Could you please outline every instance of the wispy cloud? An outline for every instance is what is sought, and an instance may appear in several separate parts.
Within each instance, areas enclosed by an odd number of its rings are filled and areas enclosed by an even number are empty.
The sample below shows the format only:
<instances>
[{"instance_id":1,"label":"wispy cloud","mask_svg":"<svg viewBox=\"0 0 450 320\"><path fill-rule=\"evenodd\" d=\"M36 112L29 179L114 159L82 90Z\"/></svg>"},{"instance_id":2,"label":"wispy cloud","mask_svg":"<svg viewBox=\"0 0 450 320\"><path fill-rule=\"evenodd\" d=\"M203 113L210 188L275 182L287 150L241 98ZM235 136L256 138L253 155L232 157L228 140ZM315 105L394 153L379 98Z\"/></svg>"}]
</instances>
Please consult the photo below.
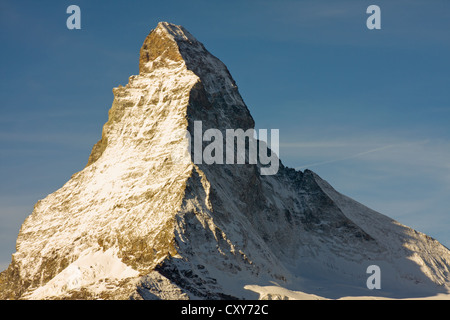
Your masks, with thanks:
<instances>
[{"instance_id":1,"label":"wispy cloud","mask_svg":"<svg viewBox=\"0 0 450 320\"><path fill-rule=\"evenodd\" d=\"M93 141L100 138L100 134L90 133L76 134L78 135L73 134L57 132L58 133L28 133L0 133L0 142L17 143L27 143L50 144L59 144L75 146L89 146L89 142Z\"/></svg>"},{"instance_id":2,"label":"wispy cloud","mask_svg":"<svg viewBox=\"0 0 450 320\"><path fill-rule=\"evenodd\" d=\"M299 166L300 167L296 167L297 170L301 170L306 168L315 167L327 164L349 160L357 158L373 153L384 151L384 150L396 148L396 149L410 146L421 145L426 144L429 140L423 141L405 142L394 144L390 144L375 148L370 149L365 151L351 154L347 156L317 162ZM310 144L310 146L318 147L319 146L348 147L352 144L347 144L340 142L341 143L331 142L325 143L323 142L314 144ZM301 147L303 148L308 145L300 144L296 147ZM294 148L295 144L286 144L289 145Z\"/></svg>"},{"instance_id":3,"label":"wispy cloud","mask_svg":"<svg viewBox=\"0 0 450 320\"><path fill-rule=\"evenodd\" d=\"M352 159L371 153L381 151L390 148L394 147L396 145L389 145L373 149L355 154L345 157L337 159L328 160L314 163L301 166L295 169L299 170L307 168L314 167L322 165L327 164L338 162Z\"/></svg>"}]
</instances>

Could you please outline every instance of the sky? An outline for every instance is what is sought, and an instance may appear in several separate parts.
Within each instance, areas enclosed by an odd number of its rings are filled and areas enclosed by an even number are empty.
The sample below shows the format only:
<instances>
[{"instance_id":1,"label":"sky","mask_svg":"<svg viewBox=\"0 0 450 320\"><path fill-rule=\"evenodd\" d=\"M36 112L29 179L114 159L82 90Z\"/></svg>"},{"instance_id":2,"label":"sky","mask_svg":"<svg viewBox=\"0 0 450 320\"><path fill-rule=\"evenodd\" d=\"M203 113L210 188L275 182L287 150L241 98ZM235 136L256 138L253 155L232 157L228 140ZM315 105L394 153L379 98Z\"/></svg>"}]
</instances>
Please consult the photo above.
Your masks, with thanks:
<instances>
[{"instance_id":1,"label":"sky","mask_svg":"<svg viewBox=\"0 0 450 320\"><path fill-rule=\"evenodd\" d=\"M404 224L433 237L450 248L450 0L391 0L227 1L80 1L24 1L0 0L0 269L7 268L21 224L32 211L34 204L59 188L86 165L92 147L99 139L113 100L112 88L127 84L129 76L138 74L139 49L147 35L161 20L182 25L227 65L256 123L256 128L280 129L280 157L284 165L301 170L313 170L340 192ZM68 30L66 8L74 3L81 8L81 30ZM381 30L369 30L366 25L368 5L377 4L381 10Z\"/></svg>"}]
</instances>

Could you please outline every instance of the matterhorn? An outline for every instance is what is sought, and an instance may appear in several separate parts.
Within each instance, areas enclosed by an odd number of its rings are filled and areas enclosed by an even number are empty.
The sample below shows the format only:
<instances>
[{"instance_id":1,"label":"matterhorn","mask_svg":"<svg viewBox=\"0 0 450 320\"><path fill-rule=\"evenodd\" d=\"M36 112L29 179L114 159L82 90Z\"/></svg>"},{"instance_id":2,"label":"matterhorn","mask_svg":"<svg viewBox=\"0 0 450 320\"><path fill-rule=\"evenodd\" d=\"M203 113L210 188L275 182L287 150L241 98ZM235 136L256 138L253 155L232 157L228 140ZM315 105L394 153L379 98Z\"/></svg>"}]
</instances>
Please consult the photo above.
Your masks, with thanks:
<instances>
[{"instance_id":1,"label":"matterhorn","mask_svg":"<svg viewBox=\"0 0 450 320\"><path fill-rule=\"evenodd\" d=\"M447 294L450 287L450 251L434 239L370 209L337 191L311 170L297 171L280 164L276 174L261 174L262 163L196 163L187 147L190 143L186 133L194 134L195 123L201 121L202 130L253 129L254 121L228 69L183 27L162 21L146 38L140 51L139 74L129 78L128 84L113 89L114 97L108 120L103 127L101 139L95 144L83 170L75 174L58 190L37 202L32 213L21 226L11 264L0 276L0 299L155 299L171 300L188 299L332 299L374 296L393 298L416 298ZM379 273L379 287L371 288L371 273L366 272L374 265Z\"/></svg>"}]
</instances>

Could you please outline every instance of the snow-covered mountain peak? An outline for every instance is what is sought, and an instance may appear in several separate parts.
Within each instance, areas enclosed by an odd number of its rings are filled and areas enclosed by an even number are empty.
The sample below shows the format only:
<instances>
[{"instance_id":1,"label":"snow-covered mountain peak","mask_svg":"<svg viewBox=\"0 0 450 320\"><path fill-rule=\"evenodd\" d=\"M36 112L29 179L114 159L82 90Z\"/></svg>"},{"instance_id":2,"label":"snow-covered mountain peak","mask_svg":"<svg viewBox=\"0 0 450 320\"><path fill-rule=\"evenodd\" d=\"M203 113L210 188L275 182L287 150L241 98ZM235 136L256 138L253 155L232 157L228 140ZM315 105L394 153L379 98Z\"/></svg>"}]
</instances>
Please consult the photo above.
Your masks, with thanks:
<instances>
[{"instance_id":1,"label":"snow-covered mountain peak","mask_svg":"<svg viewBox=\"0 0 450 320\"><path fill-rule=\"evenodd\" d=\"M197 76L199 81L193 89L192 95L198 96L198 99L204 99L201 107L209 110L195 110L192 104L190 111L191 115L190 119L203 120L206 129L212 127L220 129L235 128L249 129L254 127L254 121L248 109L238 91L237 85L226 66L206 49L203 44L196 39L183 27L165 22L160 22L156 28L152 30L145 40L140 51L140 77L146 77L160 69L185 69ZM198 115L207 112L209 116ZM196 108L201 106L196 104Z\"/></svg>"},{"instance_id":2,"label":"snow-covered mountain peak","mask_svg":"<svg viewBox=\"0 0 450 320\"><path fill-rule=\"evenodd\" d=\"M184 27L163 21L158 23L157 27L155 28L155 32L160 33L160 32L169 34L175 41L191 41L189 42L194 43L198 42L195 37L190 34Z\"/></svg>"},{"instance_id":3,"label":"snow-covered mountain peak","mask_svg":"<svg viewBox=\"0 0 450 320\"><path fill-rule=\"evenodd\" d=\"M93 148L86 167L55 192L38 201L32 213L22 225L10 266L0 276L0 298L69 298L200 299L245 298L272 297L273 283L295 290L330 297L374 294L366 288L366 266L376 264L382 268L383 290L379 294L399 297L446 292L449 281L450 252L437 241L380 214L335 191L331 186L311 171L300 172L281 165L276 175L260 175L259 164L218 164L194 163L187 153L186 131L192 133L195 121L202 121L203 129L246 129L254 127L254 122L227 67L182 27L162 21L145 39L140 51L139 74L131 76L127 85L114 88L114 99L100 139Z\"/></svg>"}]
</instances>

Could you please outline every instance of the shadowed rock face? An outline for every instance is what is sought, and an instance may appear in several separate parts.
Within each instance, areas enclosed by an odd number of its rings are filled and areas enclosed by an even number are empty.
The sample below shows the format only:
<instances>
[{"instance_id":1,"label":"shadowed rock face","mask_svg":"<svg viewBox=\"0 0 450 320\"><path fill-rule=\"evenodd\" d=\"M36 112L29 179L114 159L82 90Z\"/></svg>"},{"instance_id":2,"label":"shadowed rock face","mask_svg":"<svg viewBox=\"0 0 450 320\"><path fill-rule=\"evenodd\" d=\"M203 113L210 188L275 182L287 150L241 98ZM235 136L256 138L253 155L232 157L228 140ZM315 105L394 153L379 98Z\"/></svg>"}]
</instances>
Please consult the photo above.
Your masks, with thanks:
<instances>
[{"instance_id":1,"label":"shadowed rock face","mask_svg":"<svg viewBox=\"0 0 450 320\"><path fill-rule=\"evenodd\" d=\"M367 265L380 264L385 281L380 295L398 297L415 296L445 292L449 281L450 254L448 250L436 241L368 208L338 193L327 183L311 171L299 172L281 165L277 175L265 176L260 174L261 164L219 165L193 164L190 155L183 153L187 145L186 130L193 134L193 121L202 121L203 129L216 128L220 130L254 128L254 122L226 66L181 26L161 22L145 39L140 52L139 75L130 77L128 85L114 89L114 100L100 140L93 148L86 167L71 178L64 186L37 203L32 214L25 221L18 236L16 250L9 268L0 275L0 299L128 299L207 299L258 298L257 294L243 287L247 285L268 285L274 282L292 289L334 298L345 295L370 295L365 286Z\"/></svg>"}]
</instances>

